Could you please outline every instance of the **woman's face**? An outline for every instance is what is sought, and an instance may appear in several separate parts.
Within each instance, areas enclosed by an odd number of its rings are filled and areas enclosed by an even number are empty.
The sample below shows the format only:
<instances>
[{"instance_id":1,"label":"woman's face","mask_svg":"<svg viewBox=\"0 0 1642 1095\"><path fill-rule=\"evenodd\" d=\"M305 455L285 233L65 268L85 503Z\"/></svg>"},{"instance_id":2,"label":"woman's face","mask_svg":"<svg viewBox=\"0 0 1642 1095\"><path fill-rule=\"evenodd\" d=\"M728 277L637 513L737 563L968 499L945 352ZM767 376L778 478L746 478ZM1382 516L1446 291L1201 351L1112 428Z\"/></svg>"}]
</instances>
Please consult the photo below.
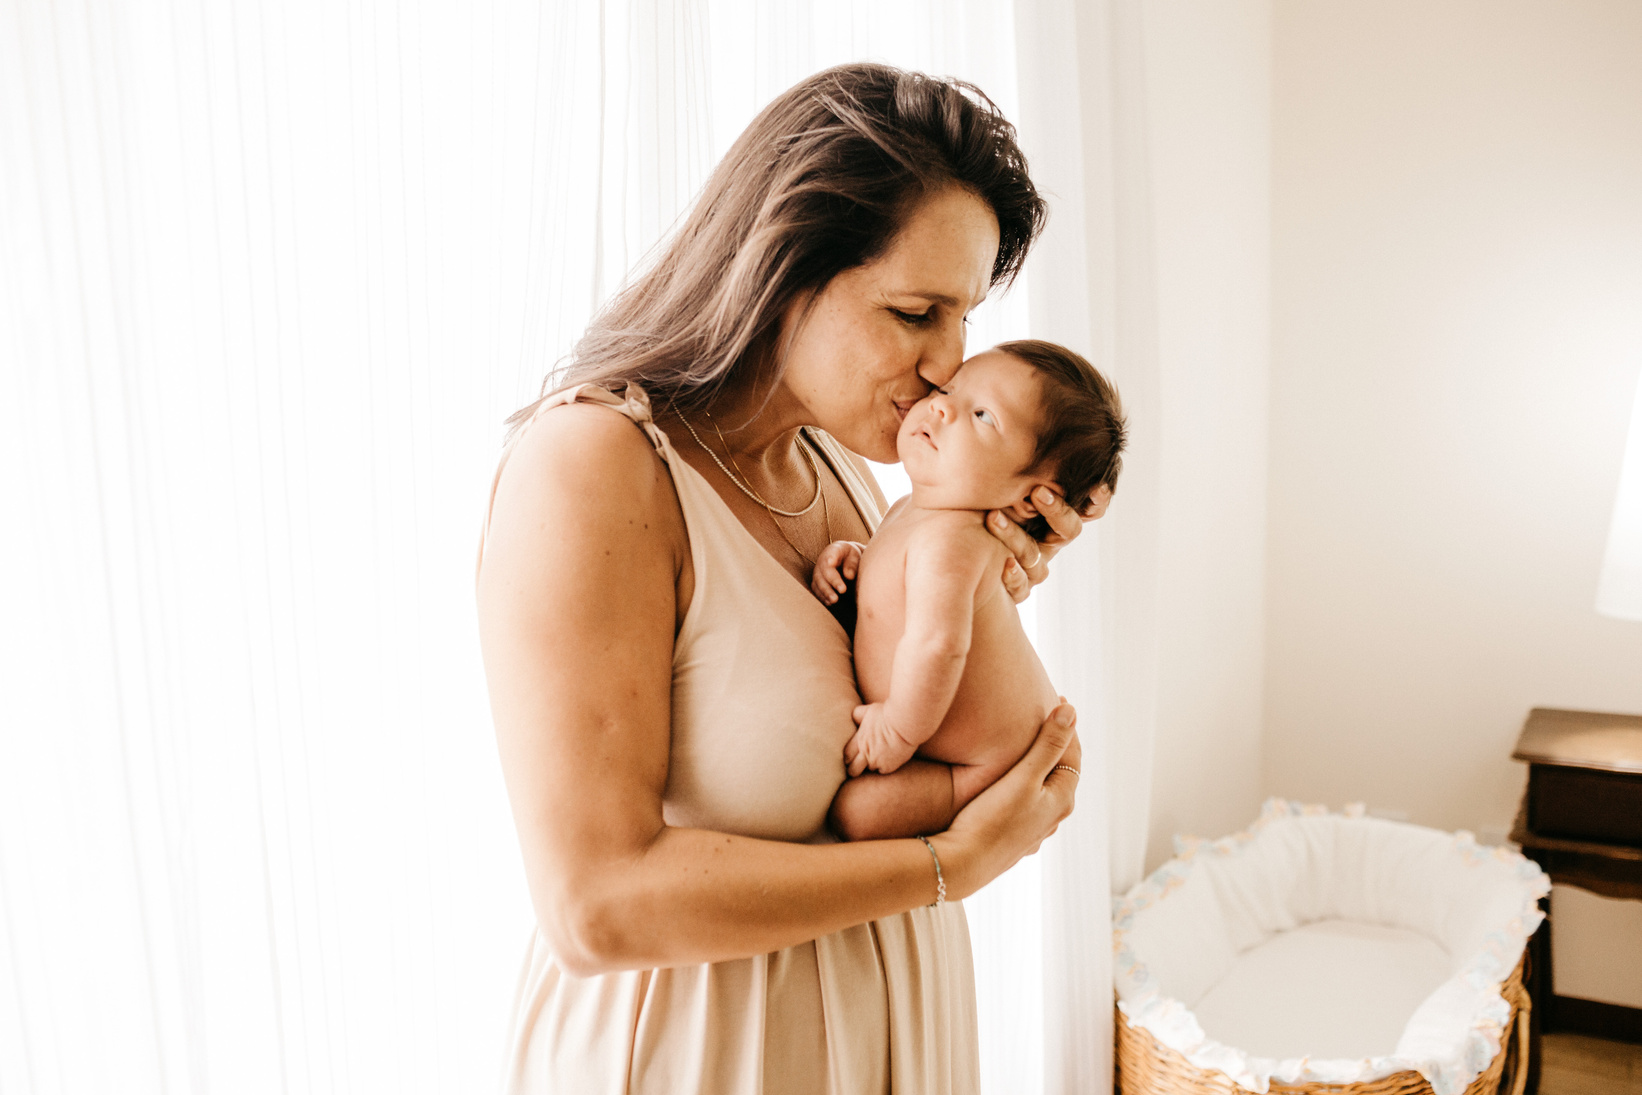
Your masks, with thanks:
<instances>
[{"instance_id":1,"label":"woman's face","mask_svg":"<svg viewBox=\"0 0 1642 1095\"><path fill-rule=\"evenodd\" d=\"M783 336L797 326L788 345L783 386L802 406L802 417L826 430L851 450L877 462L897 461L896 437L906 412L933 387L948 382L963 361L965 317L987 294L999 243L998 221L988 204L969 190L951 186L929 196L916 206L891 244L876 260L840 273L816 294L809 317L799 320L808 296L797 299L782 321Z\"/></svg>"}]
</instances>

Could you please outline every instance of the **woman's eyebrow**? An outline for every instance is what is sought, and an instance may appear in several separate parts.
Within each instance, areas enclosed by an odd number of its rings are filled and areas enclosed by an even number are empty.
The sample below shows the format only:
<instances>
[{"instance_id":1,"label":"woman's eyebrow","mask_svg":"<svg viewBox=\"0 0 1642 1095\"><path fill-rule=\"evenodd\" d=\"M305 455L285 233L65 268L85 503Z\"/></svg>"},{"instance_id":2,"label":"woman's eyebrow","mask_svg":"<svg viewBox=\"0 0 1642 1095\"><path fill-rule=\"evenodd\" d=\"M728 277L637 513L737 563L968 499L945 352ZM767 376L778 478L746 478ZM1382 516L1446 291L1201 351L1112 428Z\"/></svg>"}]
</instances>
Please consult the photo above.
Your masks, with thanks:
<instances>
[{"instance_id":1,"label":"woman's eyebrow","mask_svg":"<svg viewBox=\"0 0 1642 1095\"><path fill-rule=\"evenodd\" d=\"M924 290L903 290L897 295L917 297L934 303L941 304L951 307L957 307L960 302L955 297L942 293Z\"/></svg>"}]
</instances>

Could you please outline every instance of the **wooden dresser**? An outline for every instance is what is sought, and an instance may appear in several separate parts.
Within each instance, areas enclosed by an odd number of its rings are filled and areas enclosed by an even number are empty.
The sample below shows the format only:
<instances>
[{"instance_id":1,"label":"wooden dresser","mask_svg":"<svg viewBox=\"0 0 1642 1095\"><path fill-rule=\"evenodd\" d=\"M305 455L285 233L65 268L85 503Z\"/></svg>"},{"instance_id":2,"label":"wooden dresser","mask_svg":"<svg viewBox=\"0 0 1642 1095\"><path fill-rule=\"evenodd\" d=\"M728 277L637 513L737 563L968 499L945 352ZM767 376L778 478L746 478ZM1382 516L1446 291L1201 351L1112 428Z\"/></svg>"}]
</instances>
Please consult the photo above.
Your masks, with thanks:
<instances>
[{"instance_id":1,"label":"wooden dresser","mask_svg":"<svg viewBox=\"0 0 1642 1095\"><path fill-rule=\"evenodd\" d=\"M1529 765L1527 785L1510 839L1547 872L1554 883L1574 886L1605 897L1642 900L1642 717L1537 708L1530 712L1512 757ZM1531 942L1529 984L1536 1027L1548 1031L1568 1031L1642 1044L1642 1009L1554 995L1549 920Z\"/></svg>"}]
</instances>

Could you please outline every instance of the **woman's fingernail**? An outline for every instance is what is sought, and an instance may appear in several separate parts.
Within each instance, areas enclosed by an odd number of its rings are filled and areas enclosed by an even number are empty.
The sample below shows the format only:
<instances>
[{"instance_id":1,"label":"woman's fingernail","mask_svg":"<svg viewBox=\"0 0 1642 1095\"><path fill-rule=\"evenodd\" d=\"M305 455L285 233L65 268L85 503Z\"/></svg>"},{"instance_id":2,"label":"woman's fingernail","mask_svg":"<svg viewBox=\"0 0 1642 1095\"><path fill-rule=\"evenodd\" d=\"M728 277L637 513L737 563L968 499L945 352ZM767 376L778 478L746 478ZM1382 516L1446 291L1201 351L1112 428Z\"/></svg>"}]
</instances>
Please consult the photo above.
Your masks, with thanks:
<instances>
[{"instance_id":1,"label":"woman's fingernail","mask_svg":"<svg viewBox=\"0 0 1642 1095\"><path fill-rule=\"evenodd\" d=\"M1068 727L1072 725L1075 720L1075 710L1069 707L1063 707L1056 713L1056 722L1063 727Z\"/></svg>"},{"instance_id":2,"label":"woman's fingernail","mask_svg":"<svg viewBox=\"0 0 1642 1095\"><path fill-rule=\"evenodd\" d=\"M1005 517L1000 513L994 513L991 518L992 526L1001 531L1007 528L1008 523Z\"/></svg>"}]
</instances>

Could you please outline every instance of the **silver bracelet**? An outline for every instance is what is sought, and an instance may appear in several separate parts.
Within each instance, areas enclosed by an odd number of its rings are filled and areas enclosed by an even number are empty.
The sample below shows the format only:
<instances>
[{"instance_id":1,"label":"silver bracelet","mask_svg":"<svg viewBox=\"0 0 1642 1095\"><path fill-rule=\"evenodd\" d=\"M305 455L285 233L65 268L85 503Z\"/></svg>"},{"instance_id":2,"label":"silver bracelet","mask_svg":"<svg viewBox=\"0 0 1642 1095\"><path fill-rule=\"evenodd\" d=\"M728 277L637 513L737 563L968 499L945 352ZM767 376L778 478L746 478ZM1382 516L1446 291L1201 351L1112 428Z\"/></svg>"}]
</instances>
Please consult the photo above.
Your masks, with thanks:
<instances>
[{"instance_id":1,"label":"silver bracelet","mask_svg":"<svg viewBox=\"0 0 1642 1095\"><path fill-rule=\"evenodd\" d=\"M946 886L939 857L931 842L924 836L920 835L916 838L923 842L933 858L937 882L937 896L935 901L931 903L930 907L938 907L944 904L946 897Z\"/></svg>"}]
</instances>

